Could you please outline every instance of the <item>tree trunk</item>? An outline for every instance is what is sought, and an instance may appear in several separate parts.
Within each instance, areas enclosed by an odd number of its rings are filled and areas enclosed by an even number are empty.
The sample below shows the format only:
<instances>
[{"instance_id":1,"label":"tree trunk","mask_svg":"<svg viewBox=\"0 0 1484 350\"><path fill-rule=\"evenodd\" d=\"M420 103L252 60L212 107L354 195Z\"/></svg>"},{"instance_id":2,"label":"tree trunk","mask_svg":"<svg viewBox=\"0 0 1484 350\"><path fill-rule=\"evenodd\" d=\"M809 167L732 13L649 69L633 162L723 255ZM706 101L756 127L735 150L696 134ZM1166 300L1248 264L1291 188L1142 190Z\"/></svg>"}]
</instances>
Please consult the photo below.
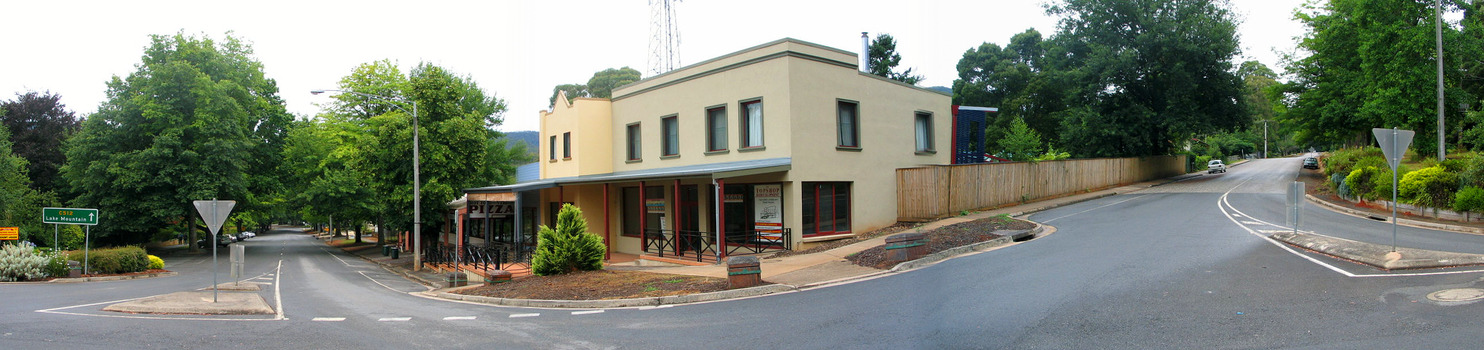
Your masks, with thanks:
<instances>
[{"instance_id":1,"label":"tree trunk","mask_svg":"<svg viewBox=\"0 0 1484 350\"><path fill-rule=\"evenodd\" d=\"M386 237L382 224L379 218L376 223L376 232L378 240L377 241L377 247L380 248L385 245Z\"/></svg>"},{"instance_id":2,"label":"tree trunk","mask_svg":"<svg viewBox=\"0 0 1484 350\"><path fill-rule=\"evenodd\" d=\"M196 216L194 206L188 207L186 216L182 223L187 226L188 238L186 243L189 248L188 252L195 253L199 251L196 242L197 240L195 220Z\"/></svg>"},{"instance_id":3,"label":"tree trunk","mask_svg":"<svg viewBox=\"0 0 1484 350\"><path fill-rule=\"evenodd\" d=\"M363 243L362 240L362 236L361 232L364 227L364 223L360 223L356 225L354 230L352 231L354 235L354 242L357 244Z\"/></svg>"}]
</instances>

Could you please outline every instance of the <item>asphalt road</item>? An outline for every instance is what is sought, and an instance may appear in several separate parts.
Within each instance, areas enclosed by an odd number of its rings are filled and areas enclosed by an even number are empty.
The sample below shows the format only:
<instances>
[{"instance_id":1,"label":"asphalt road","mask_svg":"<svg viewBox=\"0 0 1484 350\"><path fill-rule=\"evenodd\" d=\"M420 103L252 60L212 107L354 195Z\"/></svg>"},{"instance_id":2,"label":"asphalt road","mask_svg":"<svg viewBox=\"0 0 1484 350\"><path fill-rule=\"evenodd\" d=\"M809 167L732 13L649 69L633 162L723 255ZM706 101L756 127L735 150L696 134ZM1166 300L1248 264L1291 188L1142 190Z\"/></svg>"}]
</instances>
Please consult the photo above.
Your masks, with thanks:
<instances>
[{"instance_id":1,"label":"asphalt road","mask_svg":"<svg viewBox=\"0 0 1484 350\"><path fill-rule=\"evenodd\" d=\"M282 315L241 317L119 315L97 310L109 302L210 286L210 259L197 256L169 258L166 264L180 276L140 280L75 284L0 284L0 348L516 348L567 349L642 348L1148 348L1411 348L1474 347L1484 327L1475 322L1481 306L1474 303L1438 303L1424 297L1429 293L1449 288L1480 287L1482 273L1466 269L1389 273L1292 249L1265 239L1265 231L1284 230L1283 191L1299 169L1298 158L1251 161L1227 172L1040 212L1029 218L1056 227L1056 232L1042 238L908 272L853 283L748 299L658 308L575 310L506 308L429 299L410 294L424 288L302 235L278 230L248 241L248 276L266 285L261 295L271 304L280 299ZM1302 230L1370 237L1390 236L1390 225L1308 208ZM1471 250L1484 245L1484 238L1402 228L1407 241Z\"/></svg>"}]
</instances>

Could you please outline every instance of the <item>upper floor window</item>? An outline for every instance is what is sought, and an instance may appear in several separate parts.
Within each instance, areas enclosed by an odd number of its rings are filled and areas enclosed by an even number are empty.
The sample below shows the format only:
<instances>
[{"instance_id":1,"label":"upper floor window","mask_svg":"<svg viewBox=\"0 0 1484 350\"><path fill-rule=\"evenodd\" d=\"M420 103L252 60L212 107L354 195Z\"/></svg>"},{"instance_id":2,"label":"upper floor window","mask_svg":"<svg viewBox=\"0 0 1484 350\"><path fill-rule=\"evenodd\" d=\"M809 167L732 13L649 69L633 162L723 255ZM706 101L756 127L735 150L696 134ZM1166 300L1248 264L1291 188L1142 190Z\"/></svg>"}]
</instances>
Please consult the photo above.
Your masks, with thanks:
<instances>
[{"instance_id":1,"label":"upper floor window","mask_svg":"<svg viewBox=\"0 0 1484 350\"><path fill-rule=\"evenodd\" d=\"M549 155L551 160L556 160L556 135L551 135L549 142Z\"/></svg>"},{"instance_id":2,"label":"upper floor window","mask_svg":"<svg viewBox=\"0 0 1484 350\"><path fill-rule=\"evenodd\" d=\"M678 155L678 116L674 115L662 118L661 123L663 139L662 140L662 156L671 156Z\"/></svg>"},{"instance_id":3,"label":"upper floor window","mask_svg":"<svg viewBox=\"0 0 1484 350\"><path fill-rule=\"evenodd\" d=\"M740 122L741 128L741 148L763 147L763 106L760 100L753 101L745 102L741 105L742 114Z\"/></svg>"},{"instance_id":4,"label":"upper floor window","mask_svg":"<svg viewBox=\"0 0 1484 350\"><path fill-rule=\"evenodd\" d=\"M641 154L640 123L634 123L627 126L627 160L641 160Z\"/></svg>"},{"instance_id":5,"label":"upper floor window","mask_svg":"<svg viewBox=\"0 0 1484 350\"><path fill-rule=\"evenodd\" d=\"M726 107L709 108L706 112L707 118L707 151L721 151L726 150L728 146L727 131L727 122Z\"/></svg>"},{"instance_id":6,"label":"upper floor window","mask_svg":"<svg viewBox=\"0 0 1484 350\"><path fill-rule=\"evenodd\" d=\"M570 132L564 132L563 137L563 155L564 159L571 159L571 137Z\"/></svg>"},{"instance_id":7,"label":"upper floor window","mask_svg":"<svg viewBox=\"0 0 1484 350\"><path fill-rule=\"evenodd\" d=\"M837 108L838 146L843 147L856 148L860 148L858 106L856 103L847 101L837 101Z\"/></svg>"},{"instance_id":8,"label":"upper floor window","mask_svg":"<svg viewBox=\"0 0 1484 350\"><path fill-rule=\"evenodd\" d=\"M917 112L914 119L916 140L916 152L935 152L934 148L932 114L924 112Z\"/></svg>"}]
</instances>

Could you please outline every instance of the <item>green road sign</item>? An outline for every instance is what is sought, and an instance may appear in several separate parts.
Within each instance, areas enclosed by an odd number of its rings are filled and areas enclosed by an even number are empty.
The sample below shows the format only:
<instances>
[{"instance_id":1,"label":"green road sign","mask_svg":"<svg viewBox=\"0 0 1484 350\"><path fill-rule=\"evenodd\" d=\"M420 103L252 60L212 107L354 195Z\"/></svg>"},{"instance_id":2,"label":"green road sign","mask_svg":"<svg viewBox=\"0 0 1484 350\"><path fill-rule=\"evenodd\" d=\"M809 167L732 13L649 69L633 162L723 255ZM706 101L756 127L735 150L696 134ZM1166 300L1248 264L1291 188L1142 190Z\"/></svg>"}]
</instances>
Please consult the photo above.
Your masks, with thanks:
<instances>
[{"instance_id":1,"label":"green road sign","mask_svg":"<svg viewBox=\"0 0 1484 350\"><path fill-rule=\"evenodd\" d=\"M54 208L48 207L43 209L42 216L43 223L54 224L97 225L99 216L98 209L76 208Z\"/></svg>"}]
</instances>

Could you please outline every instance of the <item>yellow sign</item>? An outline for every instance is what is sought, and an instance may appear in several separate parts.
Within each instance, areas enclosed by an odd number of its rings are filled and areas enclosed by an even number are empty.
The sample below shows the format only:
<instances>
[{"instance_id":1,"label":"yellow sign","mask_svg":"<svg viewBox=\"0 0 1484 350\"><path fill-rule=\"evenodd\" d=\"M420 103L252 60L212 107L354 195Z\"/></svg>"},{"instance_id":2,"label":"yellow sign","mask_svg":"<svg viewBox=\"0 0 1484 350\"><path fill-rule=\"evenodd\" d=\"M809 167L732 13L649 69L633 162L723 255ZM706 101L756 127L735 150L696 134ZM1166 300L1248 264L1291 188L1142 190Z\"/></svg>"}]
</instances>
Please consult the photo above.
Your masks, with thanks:
<instances>
[{"instance_id":1,"label":"yellow sign","mask_svg":"<svg viewBox=\"0 0 1484 350\"><path fill-rule=\"evenodd\" d=\"M19 227L0 227L0 240L18 240L19 238L18 231L19 233Z\"/></svg>"}]
</instances>

